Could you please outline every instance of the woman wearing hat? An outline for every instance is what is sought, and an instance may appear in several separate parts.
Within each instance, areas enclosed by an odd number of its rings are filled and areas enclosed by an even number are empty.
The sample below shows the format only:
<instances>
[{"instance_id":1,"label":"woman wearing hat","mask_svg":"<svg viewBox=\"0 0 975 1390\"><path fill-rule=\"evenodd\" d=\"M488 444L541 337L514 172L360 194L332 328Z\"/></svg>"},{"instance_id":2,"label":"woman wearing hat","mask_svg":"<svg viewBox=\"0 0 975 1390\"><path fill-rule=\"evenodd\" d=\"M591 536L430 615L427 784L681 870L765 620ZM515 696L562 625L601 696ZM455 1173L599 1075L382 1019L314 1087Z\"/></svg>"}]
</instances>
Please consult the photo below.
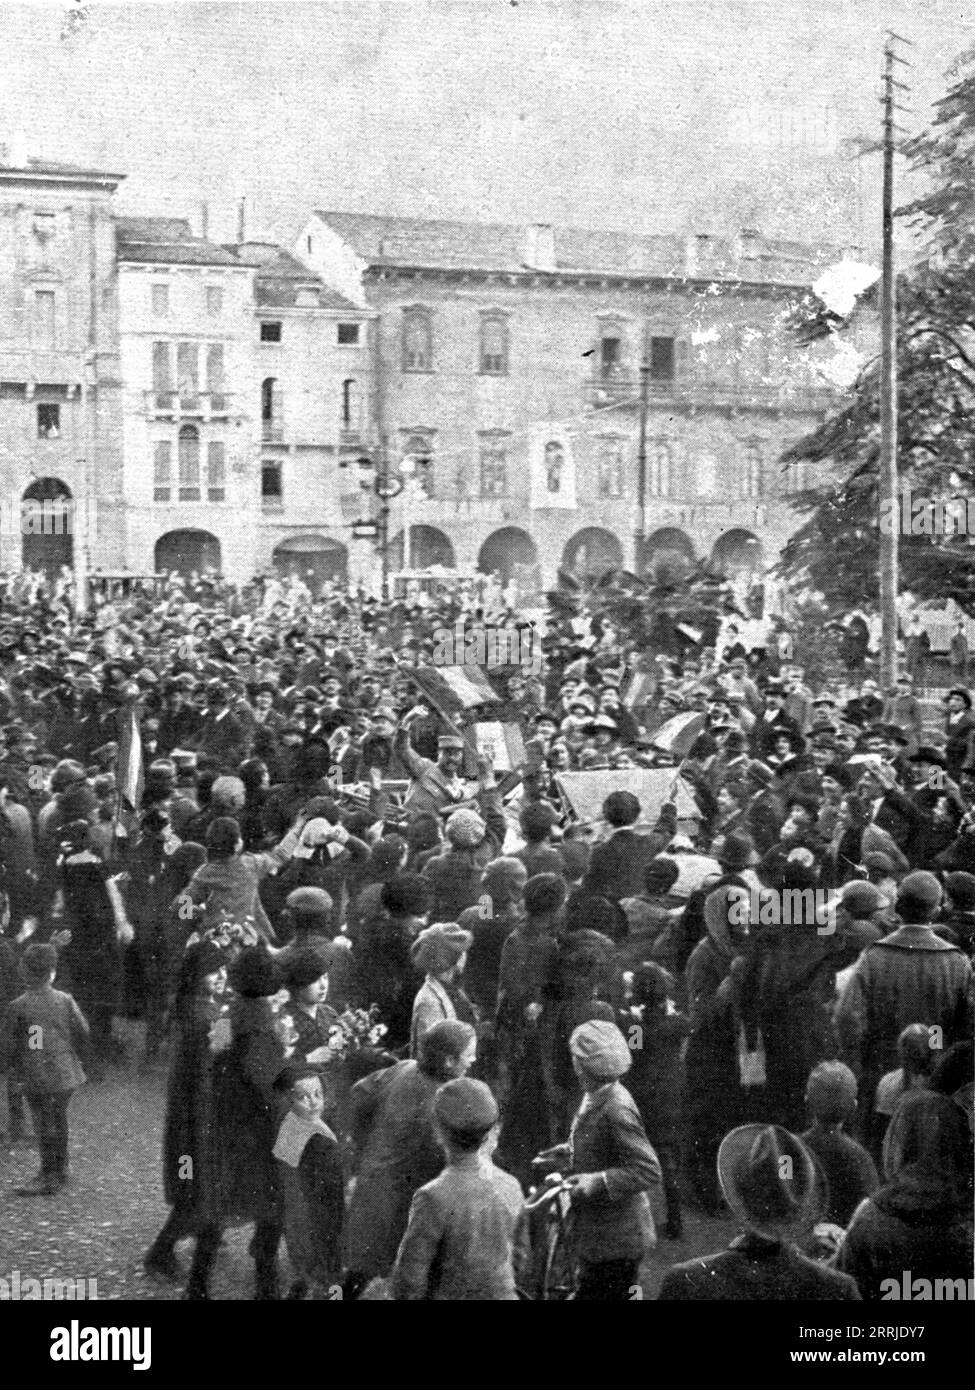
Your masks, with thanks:
<instances>
[{"instance_id":1,"label":"woman wearing hat","mask_svg":"<svg viewBox=\"0 0 975 1390\"><path fill-rule=\"evenodd\" d=\"M780 1126L749 1124L727 1133L720 1147L717 1160L718 1177L725 1200L744 1230L727 1250L674 1266L665 1274L657 1299L661 1301L793 1301L857 1301L860 1297L853 1279L824 1267L799 1252L795 1243L808 1238L820 1216L822 1192L813 1157L799 1138Z\"/></svg>"},{"instance_id":2,"label":"woman wearing hat","mask_svg":"<svg viewBox=\"0 0 975 1390\"><path fill-rule=\"evenodd\" d=\"M449 1080L465 1076L476 1059L476 1036L473 1028L455 1019L438 1022L421 1040L419 1059L403 1061L360 1080L352 1089L352 1138L356 1153L356 1178L348 1212L346 1297L355 1297L372 1277L388 1275L408 1221L410 1205L416 1190L437 1176L444 1163L434 1127L434 1099L440 1087Z\"/></svg>"},{"instance_id":3,"label":"woman wearing hat","mask_svg":"<svg viewBox=\"0 0 975 1390\"><path fill-rule=\"evenodd\" d=\"M225 1225L254 1223L255 1231L251 1247L256 1265L256 1299L277 1299L277 1252L283 1228L283 1216L273 1152L281 1099L273 1087L287 1057L278 1020L278 996L282 981L275 962L262 945L246 948L230 967L229 982L235 994L230 1006L230 1045L215 1058L213 1071L212 1180L186 1292L187 1299L208 1299L209 1284Z\"/></svg>"},{"instance_id":4,"label":"woman wearing hat","mask_svg":"<svg viewBox=\"0 0 975 1390\"><path fill-rule=\"evenodd\" d=\"M696 945L685 968L691 1030L686 1056L685 1120L688 1132L688 1174L701 1205L708 1211L720 1210L720 1200L715 1185L714 1159L722 1136L741 1118L744 1098L740 1082L738 1055L738 1036L740 1025L732 982L732 962L745 956L749 943L749 902L737 884L725 884L710 892L703 907L707 935Z\"/></svg>"},{"instance_id":5,"label":"woman wearing hat","mask_svg":"<svg viewBox=\"0 0 975 1390\"><path fill-rule=\"evenodd\" d=\"M836 1259L836 1267L855 1278L864 1301L925 1295L913 1281L962 1280L969 1290L972 1271L972 1140L969 1122L962 1107L953 1099L929 1090L907 1092L898 1106L883 1144L884 1185L856 1209ZM912 1284L911 1292L902 1292L905 1277ZM933 1297L929 1282L926 1298Z\"/></svg>"},{"instance_id":6,"label":"woman wearing hat","mask_svg":"<svg viewBox=\"0 0 975 1390\"><path fill-rule=\"evenodd\" d=\"M595 1019L576 1028L568 1041L574 1068L584 1095L571 1127L569 1141L539 1156L546 1166L568 1161L573 1214L572 1249L581 1269L576 1298L583 1301L623 1301L631 1299L641 1261L657 1241L649 1193L658 1209L663 1196L660 1163L648 1140L635 1102L619 1081L633 1062L627 1041L613 1022Z\"/></svg>"},{"instance_id":7,"label":"woman wearing hat","mask_svg":"<svg viewBox=\"0 0 975 1390\"><path fill-rule=\"evenodd\" d=\"M411 948L412 960L417 969L425 972L425 980L414 1000L411 1025L411 1055L417 1057L422 1038L436 1023L448 1019L458 1019L472 1025L476 1022L475 1011L459 984L473 935L453 923L437 923L423 930Z\"/></svg>"},{"instance_id":8,"label":"woman wearing hat","mask_svg":"<svg viewBox=\"0 0 975 1390\"><path fill-rule=\"evenodd\" d=\"M211 1147L213 1050L210 1036L222 1010L220 997L226 977L225 952L207 940L190 947L180 964L173 1018L173 1051L167 1086L167 1100L163 1144L163 1183L165 1198L171 1209L168 1219L146 1255L144 1263L148 1272L173 1281L179 1277L174 1248L179 1240L198 1233L205 1221L213 1176Z\"/></svg>"},{"instance_id":9,"label":"woman wearing hat","mask_svg":"<svg viewBox=\"0 0 975 1390\"><path fill-rule=\"evenodd\" d=\"M975 717L972 713L972 700L968 689L957 687L950 690L945 697L946 714L945 727L946 744L945 753L948 775L957 782L964 765L969 761L972 735L975 730Z\"/></svg>"}]
</instances>

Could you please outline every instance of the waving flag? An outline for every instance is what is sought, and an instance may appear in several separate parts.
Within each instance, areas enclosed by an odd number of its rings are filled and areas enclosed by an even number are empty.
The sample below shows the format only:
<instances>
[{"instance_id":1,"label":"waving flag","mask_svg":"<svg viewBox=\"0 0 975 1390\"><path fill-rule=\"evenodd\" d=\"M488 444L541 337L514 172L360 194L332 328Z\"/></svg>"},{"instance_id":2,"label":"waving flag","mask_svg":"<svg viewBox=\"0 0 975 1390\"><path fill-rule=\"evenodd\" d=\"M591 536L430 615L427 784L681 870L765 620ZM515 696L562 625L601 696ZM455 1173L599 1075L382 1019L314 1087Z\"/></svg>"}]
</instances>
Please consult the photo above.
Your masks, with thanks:
<instances>
[{"instance_id":1,"label":"waving flag","mask_svg":"<svg viewBox=\"0 0 975 1390\"><path fill-rule=\"evenodd\" d=\"M141 802L144 783L141 735L136 703L132 700L126 711L120 736L117 763L118 792L121 799L133 812L138 810Z\"/></svg>"}]
</instances>

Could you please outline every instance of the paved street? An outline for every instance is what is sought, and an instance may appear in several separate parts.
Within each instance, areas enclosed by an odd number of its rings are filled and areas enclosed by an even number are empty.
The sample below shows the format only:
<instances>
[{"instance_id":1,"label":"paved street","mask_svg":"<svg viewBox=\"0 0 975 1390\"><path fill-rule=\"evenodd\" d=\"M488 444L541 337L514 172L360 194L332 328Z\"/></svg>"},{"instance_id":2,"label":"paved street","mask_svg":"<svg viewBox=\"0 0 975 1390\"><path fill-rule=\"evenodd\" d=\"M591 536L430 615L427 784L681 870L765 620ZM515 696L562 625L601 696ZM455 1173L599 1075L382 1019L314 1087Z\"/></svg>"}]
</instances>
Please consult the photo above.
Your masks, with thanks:
<instances>
[{"instance_id":1,"label":"paved street","mask_svg":"<svg viewBox=\"0 0 975 1390\"><path fill-rule=\"evenodd\" d=\"M158 1168L166 1081L162 1072L140 1077L133 1066L109 1072L104 1083L84 1086L73 1099L70 1111L72 1184L56 1197L24 1199L12 1195L12 1189L36 1172L36 1150L25 1144L0 1151L0 1202L4 1208L1 1275L18 1270L22 1278L97 1278L98 1299L166 1300L180 1298L181 1290L147 1276L140 1265L142 1256L166 1216ZM686 1237L680 1242L663 1242L643 1270L644 1296L653 1297L663 1270L675 1261L718 1248L733 1234L731 1224L685 1213ZM250 1298L254 1268L247 1252L249 1230L228 1231L212 1288L216 1299ZM128 1024L132 1055L137 1055L137 1027ZM185 1271L191 1246L184 1244L178 1252Z\"/></svg>"}]
</instances>

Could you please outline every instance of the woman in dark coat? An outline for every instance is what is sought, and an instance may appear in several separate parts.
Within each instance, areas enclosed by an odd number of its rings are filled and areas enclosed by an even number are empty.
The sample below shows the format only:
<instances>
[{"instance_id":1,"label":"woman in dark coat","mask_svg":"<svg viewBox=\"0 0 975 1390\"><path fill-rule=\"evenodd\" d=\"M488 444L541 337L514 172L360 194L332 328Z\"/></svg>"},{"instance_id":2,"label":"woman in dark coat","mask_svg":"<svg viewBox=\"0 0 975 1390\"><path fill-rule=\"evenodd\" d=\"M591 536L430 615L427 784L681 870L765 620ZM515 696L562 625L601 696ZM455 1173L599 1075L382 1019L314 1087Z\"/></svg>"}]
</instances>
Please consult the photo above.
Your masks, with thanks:
<instances>
[{"instance_id":1,"label":"woman in dark coat","mask_svg":"<svg viewBox=\"0 0 975 1390\"><path fill-rule=\"evenodd\" d=\"M256 1266L256 1298L278 1299L277 1252L283 1229L283 1209L273 1149L284 1104L274 1084L287 1058L273 999L281 983L276 965L263 947L249 947L231 966L228 979L236 995L230 1007L231 1045L215 1059L213 1076L212 1185L186 1291L187 1299L209 1298L209 1282L225 1225L254 1223L255 1233L251 1244Z\"/></svg>"},{"instance_id":2,"label":"woman in dark coat","mask_svg":"<svg viewBox=\"0 0 975 1390\"><path fill-rule=\"evenodd\" d=\"M218 996L226 977L225 954L207 940L190 947L181 965L174 1015L175 1032L168 1084L163 1146L163 1181L165 1198L172 1211L145 1257L147 1271L175 1281L178 1275L174 1252L177 1241L200 1230L212 1206L212 1074L215 1055L211 1039L222 1009Z\"/></svg>"},{"instance_id":3,"label":"woman in dark coat","mask_svg":"<svg viewBox=\"0 0 975 1390\"><path fill-rule=\"evenodd\" d=\"M718 1148L724 1135L740 1122L744 1103L738 1065L738 1015L735 1009L732 962L742 958L747 946L747 926L729 921L736 890L728 885L716 889L706 898L704 910L707 935L693 950L687 966L686 981L691 1029L685 1059L685 1088L684 1111L688 1137L688 1173L701 1204L708 1210L721 1210L715 1167ZM747 912L747 901L740 906Z\"/></svg>"},{"instance_id":4,"label":"woman in dark coat","mask_svg":"<svg viewBox=\"0 0 975 1390\"><path fill-rule=\"evenodd\" d=\"M363 1079L352 1088L352 1138L357 1153L356 1183L348 1211L346 1297L357 1297L370 1278L389 1274L407 1225L414 1192L440 1174L445 1159L434 1128L433 1101L438 1088L447 1081L465 1075L476 1058L476 1037L474 1028L455 1019L437 1023L422 1039L419 1061L404 1061Z\"/></svg>"},{"instance_id":5,"label":"woman in dark coat","mask_svg":"<svg viewBox=\"0 0 975 1390\"><path fill-rule=\"evenodd\" d=\"M67 824L62 831L62 855L59 861L60 884L63 903L63 925L72 935L62 954L62 963L70 978L71 991L90 1025L95 1067L89 1067L89 1079L97 1079L99 1065L120 1049L112 1034L112 1018L121 1006L123 975L123 946L131 942L135 933L127 920L119 888L106 866L92 848L92 824L84 819Z\"/></svg>"},{"instance_id":6,"label":"woman in dark coat","mask_svg":"<svg viewBox=\"0 0 975 1390\"><path fill-rule=\"evenodd\" d=\"M904 1296L902 1284L908 1271L914 1299L923 1295L914 1285L915 1281L962 1280L966 1292L948 1296L967 1298L972 1268L972 1139L965 1111L955 1100L925 1089L905 1093L891 1122L883 1147L884 1186L856 1209L836 1259L836 1267L856 1280L864 1302ZM937 1296L929 1285L927 1299Z\"/></svg>"}]
</instances>

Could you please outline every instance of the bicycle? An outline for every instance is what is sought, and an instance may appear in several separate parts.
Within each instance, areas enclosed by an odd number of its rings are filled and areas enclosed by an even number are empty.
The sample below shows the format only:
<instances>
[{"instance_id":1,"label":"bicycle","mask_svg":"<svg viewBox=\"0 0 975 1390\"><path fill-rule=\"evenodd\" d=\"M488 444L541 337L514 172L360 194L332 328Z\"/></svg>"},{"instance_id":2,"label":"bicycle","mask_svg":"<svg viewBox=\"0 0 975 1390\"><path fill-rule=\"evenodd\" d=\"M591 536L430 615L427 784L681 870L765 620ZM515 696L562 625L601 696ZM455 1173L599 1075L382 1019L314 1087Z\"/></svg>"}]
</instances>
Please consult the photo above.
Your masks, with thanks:
<instances>
[{"instance_id":1,"label":"bicycle","mask_svg":"<svg viewBox=\"0 0 975 1390\"><path fill-rule=\"evenodd\" d=\"M575 1297L579 1281L578 1266L572 1248L571 1193L570 1184L561 1174L555 1173L545 1178L541 1187L531 1188L526 1204L526 1212L540 1218L541 1239L533 1244L537 1250L534 1285L537 1292L532 1296L543 1301L568 1301Z\"/></svg>"}]
</instances>

